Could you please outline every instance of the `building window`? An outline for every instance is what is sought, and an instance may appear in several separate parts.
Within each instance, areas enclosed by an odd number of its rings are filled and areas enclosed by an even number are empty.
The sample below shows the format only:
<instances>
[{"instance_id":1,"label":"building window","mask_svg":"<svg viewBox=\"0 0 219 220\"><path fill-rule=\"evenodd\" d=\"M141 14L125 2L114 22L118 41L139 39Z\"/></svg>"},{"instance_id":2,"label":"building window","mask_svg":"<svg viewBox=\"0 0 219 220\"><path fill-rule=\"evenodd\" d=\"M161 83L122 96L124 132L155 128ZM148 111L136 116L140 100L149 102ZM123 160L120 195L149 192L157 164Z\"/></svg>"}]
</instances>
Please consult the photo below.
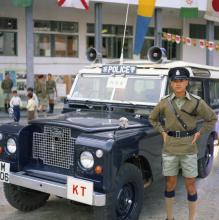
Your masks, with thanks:
<instances>
[{"instance_id":1,"label":"building window","mask_svg":"<svg viewBox=\"0 0 219 220\"><path fill-rule=\"evenodd\" d=\"M147 36L145 36L144 44L143 45L140 56L141 59L145 59L146 61L147 57L147 53L150 47L151 48L153 45L154 47L154 28L150 27L149 28L147 34Z\"/></svg>"},{"instance_id":2,"label":"building window","mask_svg":"<svg viewBox=\"0 0 219 220\"><path fill-rule=\"evenodd\" d=\"M34 50L35 56L58 57L78 57L78 23L74 22L52 21L48 21L36 20L38 21L34 21L34 37L35 41Z\"/></svg>"},{"instance_id":3,"label":"building window","mask_svg":"<svg viewBox=\"0 0 219 220\"><path fill-rule=\"evenodd\" d=\"M206 25L198 24L190 24L190 38L201 39L206 39Z\"/></svg>"},{"instance_id":4,"label":"building window","mask_svg":"<svg viewBox=\"0 0 219 220\"><path fill-rule=\"evenodd\" d=\"M74 36L68 36L60 35L56 35L55 38L55 56L62 57L75 57L79 56L77 55L78 47L77 49L78 42L78 38Z\"/></svg>"},{"instance_id":5,"label":"building window","mask_svg":"<svg viewBox=\"0 0 219 220\"><path fill-rule=\"evenodd\" d=\"M191 79L189 83L189 92L193 94L201 97L204 98L203 95L204 95L203 92L203 81L194 79Z\"/></svg>"},{"instance_id":6,"label":"building window","mask_svg":"<svg viewBox=\"0 0 219 220\"><path fill-rule=\"evenodd\" d=\"M180 58L180 49L181 51L180 45L177 44L172 42L168 42L163 40L162 43L162 47L166 49L167 53L167 58L171 60L179 60ZM150 47L154 46L154 31L155 31L153 27L150 27L148 31L147 36L145 36L145 38L141 53L140 58L143 59L147 59L147 53ZM165 28L164 27L163 32L166 32L177 35L181 35L181 30L179 29Z\"/></svg>"},{"instance_id":7,"label":"building window","mask_svg":"<svg viewBox=\"0 0 219 220\"><path fill-rule=\"evenodd\" d=\"M13 56L17 55L17 19L11 18L1 18L0 16L0 56Z\"/></svg>"},{"instance_id":8,"label":"building window","mask_svg":"<svg viewBox=\"0 0 219 220\"><path fill-rule=\"evenodd\" d=\"M35 50L34 52L35 56L47 56L47 57L51 56L51 42L50 35L44 34L35 34L34 37L34 42L35 40L34 44L35 46L34 50Z\"/></svg>"},{"instance_id":9,"label":"building window","mask_svg":"<svg viewBox=\"0 0 219 220\"><path fill-rule=\"evenodd\" d=\"M167 53L167 58L171 60L179 60L180 58L180 54L181 48L180 44L178 44L175 42L171 42L164 40L162 42L162 47L166 49ZM164 27L163 32L174 34L177 35L179 35L181 36L181 29L165 28Z\"/></svg>"},{"instance_id":10,"label":"building window","mask_svg":"<svg viewBox=\"0 0 219 220\"><path fill-rule=\"evenodd\" d=\"M207 27L206 25L196 24L190 24L190 36L191 38L200 39L207 39ZM219 40L219 26L215 26L214 29L214 38L215 40Z\"/></svg>"},{"instance_id":11,"label":"building window","mask_svg":"<svg viewBox=\"0 0 219 220\"><path fill-rule=\"evenodd\" d=\"M215 31L214 35L216 36L214 36L215 40L219 40L219 26L215 26Z\"/></svg>"},{"instance_id":12,"label":"building window","mask_svg":"<svg viewBox=\"0 0 219 220\"><path fill-rule=\"evenodd\" d=\"M102 32L103 41L102 48L102 56L106 58L120 58L122 47L123 38L124 26L122 25L103 25ZM132 58L133 50L133 27L131 26L127 26L126 31L126 38L124 44L124 58ZM87 48L96 46L95 45L94 34L94 24L87 24Z\"/></svg>"}]
</instances>

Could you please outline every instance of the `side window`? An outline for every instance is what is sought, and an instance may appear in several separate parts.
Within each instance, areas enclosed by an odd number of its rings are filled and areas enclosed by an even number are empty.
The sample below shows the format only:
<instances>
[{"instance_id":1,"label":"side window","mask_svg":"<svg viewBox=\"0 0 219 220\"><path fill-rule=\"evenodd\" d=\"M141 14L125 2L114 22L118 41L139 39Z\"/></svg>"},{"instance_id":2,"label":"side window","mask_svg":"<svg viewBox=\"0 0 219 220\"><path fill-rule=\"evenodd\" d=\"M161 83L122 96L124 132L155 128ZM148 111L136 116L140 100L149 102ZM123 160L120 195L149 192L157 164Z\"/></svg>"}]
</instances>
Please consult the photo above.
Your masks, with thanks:
<instances>
[{"instance_id":1,"label":"side window","mask_svg":"<svg viewBox=\"0 0 219 220\"><path fill-rule=\"evenodd\" d=\"M214 106L219 105L219 81L210 81L209 84L209 89L210 101L210 105Z\"/></svg>"},{"instance_id":2,"label":"side window","mask_svg":"<svg viewBox=\"0 0 219 220\"><path fill-rule=\"evenodd\" d=\"M201 97L202 99L203 97L203 85L202 81L191 80L189 83L189 92L193 94Z\"/></svg>"}]
</instances>

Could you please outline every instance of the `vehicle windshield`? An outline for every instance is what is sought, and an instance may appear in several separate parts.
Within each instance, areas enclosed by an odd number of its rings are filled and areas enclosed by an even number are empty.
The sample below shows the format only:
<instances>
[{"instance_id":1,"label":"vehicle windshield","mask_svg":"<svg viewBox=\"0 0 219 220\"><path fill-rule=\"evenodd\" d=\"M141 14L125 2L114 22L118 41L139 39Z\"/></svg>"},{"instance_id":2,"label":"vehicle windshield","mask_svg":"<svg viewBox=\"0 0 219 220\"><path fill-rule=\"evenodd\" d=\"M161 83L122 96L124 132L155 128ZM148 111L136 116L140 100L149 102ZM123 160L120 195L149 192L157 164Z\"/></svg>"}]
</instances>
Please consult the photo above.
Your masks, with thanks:
<instances>
[{"instance_id":1,"label":"vehicle windshield","mask_svg":"<svg viewBox=\"0 0 219 220\"><path fill-rule=\"evenodd\" d=\"M161 77L151 76L124 76L118 75L114 76L106 75L98 75L82 74L78 76L78 77L75 83L70 95L71 95L70 100L88 100L106 102L124 103L131 104L129 103L138 104L144 104L142 105L151 104L155 104L159 101L161 94L161 85L162 81Z\"/></svg>"}]
</instances>

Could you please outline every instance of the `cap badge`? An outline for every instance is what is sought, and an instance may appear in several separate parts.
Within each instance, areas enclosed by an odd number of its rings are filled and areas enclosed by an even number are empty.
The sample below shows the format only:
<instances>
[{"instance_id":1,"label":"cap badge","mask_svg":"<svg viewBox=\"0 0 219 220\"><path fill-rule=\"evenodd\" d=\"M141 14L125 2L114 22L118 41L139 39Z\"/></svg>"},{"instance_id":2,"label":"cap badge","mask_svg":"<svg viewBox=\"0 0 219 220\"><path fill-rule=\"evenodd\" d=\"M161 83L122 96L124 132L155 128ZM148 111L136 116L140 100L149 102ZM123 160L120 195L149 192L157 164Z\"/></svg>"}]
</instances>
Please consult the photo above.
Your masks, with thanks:
<instances>
[{"instance_id":1,"label":"cap badge","mask_svg":"<svg viewBox=\"0 0 219 220\"><path fill-rule=\"evenodd\" d=\"M176 72L177 77L178 76L180 75L180 71L178 69Z\"/></svg>"}]
</instances>

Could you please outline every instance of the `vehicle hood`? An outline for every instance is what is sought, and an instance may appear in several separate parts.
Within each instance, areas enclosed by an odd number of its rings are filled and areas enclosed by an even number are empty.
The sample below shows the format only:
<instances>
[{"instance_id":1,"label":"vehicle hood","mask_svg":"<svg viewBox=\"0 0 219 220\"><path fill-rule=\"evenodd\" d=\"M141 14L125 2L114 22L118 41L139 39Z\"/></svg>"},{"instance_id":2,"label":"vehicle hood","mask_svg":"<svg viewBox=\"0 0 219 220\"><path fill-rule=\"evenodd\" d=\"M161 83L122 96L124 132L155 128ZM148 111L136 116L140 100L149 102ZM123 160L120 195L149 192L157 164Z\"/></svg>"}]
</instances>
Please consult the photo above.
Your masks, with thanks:
<instances>
[{"instance_id":1,"label":"vehicle hood","mask_svg":"<svg viewBox=\"0 0 219 220\"><path fill-rule=\"evenodd\" d=\"M106 131L122 129L120 125L120 117L124 117L128 119L128 125L126 129L141 128L149 126L149 123L145 120L136 119L133 117L127 117L127 115L117 114L113 113L99 112L70 112L72 113L67 113L42 119L34 120L30 123L33 124L43 124L52 125L65 126L77 129L82 131L89 132Z\"/></svg>"}]
</instances>

